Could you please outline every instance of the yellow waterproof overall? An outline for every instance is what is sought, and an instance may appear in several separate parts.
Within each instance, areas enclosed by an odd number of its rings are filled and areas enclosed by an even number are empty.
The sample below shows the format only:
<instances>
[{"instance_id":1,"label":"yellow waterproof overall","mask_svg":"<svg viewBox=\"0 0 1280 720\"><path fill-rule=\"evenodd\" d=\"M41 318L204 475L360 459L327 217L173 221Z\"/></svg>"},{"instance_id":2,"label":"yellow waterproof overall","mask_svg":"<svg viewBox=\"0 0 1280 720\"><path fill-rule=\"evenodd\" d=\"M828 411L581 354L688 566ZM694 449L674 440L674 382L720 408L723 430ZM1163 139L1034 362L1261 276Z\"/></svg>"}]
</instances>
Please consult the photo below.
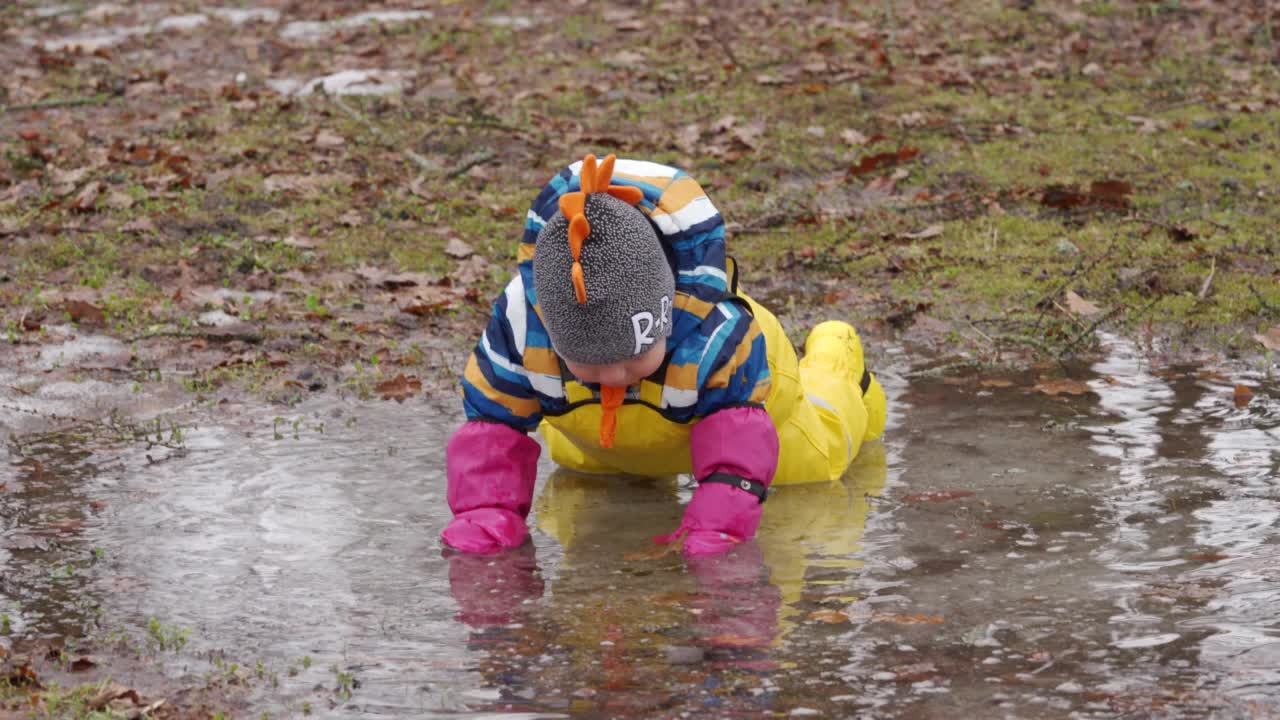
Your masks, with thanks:
<instances>
[{"instance_id":1,"label":"yellow waterproof overall","mask_svg":"<svg viewBox=\"0 0 1280 720\"><path fill-rule=\"evenodd\" d=\"M737 296L747 302L765 338L772 386L765 405L779 433L780 455L773 486L837 480L844 474L864 441L878 437L885 424L886 400L879 383L865 371L861 343L852 326L842 322L825 322L814 328L807 341L805 357L800 362L777 317L740 291ZM641 383L638 402L629 401L617 410L617 431L613 448L603 449L598 442L602 408L588 387L571 379L565 381L568 402L585 402L564 415L545 417L540 427L554 462L566 468L583 473L664 476L691 472L689 434L693 423L674 423L660 414L662 384L645 379Z\"/></svg>"}]
</instances>

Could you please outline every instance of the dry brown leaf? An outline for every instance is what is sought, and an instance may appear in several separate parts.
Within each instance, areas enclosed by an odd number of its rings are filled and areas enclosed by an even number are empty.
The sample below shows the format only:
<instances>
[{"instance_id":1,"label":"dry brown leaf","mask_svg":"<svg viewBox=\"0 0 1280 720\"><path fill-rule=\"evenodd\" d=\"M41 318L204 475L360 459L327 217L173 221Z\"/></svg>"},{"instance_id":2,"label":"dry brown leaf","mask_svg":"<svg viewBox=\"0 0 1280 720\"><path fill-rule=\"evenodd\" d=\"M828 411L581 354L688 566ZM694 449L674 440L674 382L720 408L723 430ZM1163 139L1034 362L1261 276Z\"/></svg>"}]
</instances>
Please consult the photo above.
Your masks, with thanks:
<instances>
[{"instance_id":1,"label":"dry brown leaf","mask_svg":"<svg viewBox=\"0 0 1280 720\"><path fill-rule=\"evenodd\" d=\"M1068 308L1074 313L1081 316L1090 317L1098 314L1103 311L1100 307L1086 300L1073 291L1067 289L1065 296Z\"/></svg>"},{"instance_id":2,"label":"dry brown leaf","mask_svg":"<svg viewBox=\"0 0 1280 720\"><path fill-rule=\"evenodd\" d=\"M375 391L381 394L384 400L393 399L400 403L409 398L422 392L422 382L415 377L399 374L394 378L382 382L375 386Z\"/></svg>"},{"instance_id":3,"label":"dry brown leaf","mask_svg":"<svg viewBox=\"0 0 1280 720\"><path fill-rule=\"evenodd\" d=\"M873 619L880 622L888 622L905 625L924 624L940 624L944 622L943 617L920 614L905 615L891 614L876 614Z\"/></svg>"},{"instance_id":4,"label":"dry brown leaf","mask_svg":"<svg viewBox=\"0 0 1280 720\"><path fill-rule=\"evenodd\" d=\"M474 250L469 244L462 240L457 238L451 238L447 243L444 249L445 254L458 259L464 259L474 254Z\"/></svg>"},{"instance_id":5,"label":"dry brown leaf","mask_svg":"<svg viewBox=\"0 0 1280 720\"><path fill-rule=\"evenodd\" d=\"M64 309L75 323L101 325L106 323L105 313L103 309L83 300L71 299L64 304Z\"/></svg>"},{"instance_id":6,"label":"dry brown leaf","mask_svg":"<svg viewBox=\"0 0 1280 720\"><path fill-rule=\"evenodd\" d=\"M858 146L866 145L868 141L868 137L856 129L847 129L840 132L840 139L849 145Z\"/></svg>"},{"instance_id":7,"label":"dry brown leaf","mask_svg":"<svg viewBox=\"0 0 1280 720\"><path fill-rule=\"evenodd\" d=\"M112 191L105 197L104 204L108 207L114 209L127 209L133 206L135 202L133 198L126 193L118 191Z\"/></svg>"},{"instance_id":8,"label":"dry brown leaf","mask_svg":"<svg viewBox=\"0 0 1280 720\"><path fill-rule=\"evenodd\" d=\"M70 209L81 212L91 212L95 207L98 196L102 188L102 183L98 181L92 181L86 185L71 203Z\"/></svg>"},{"instance_id":9,"label":"dry brown leaf","mask_svg":"<svg viewBox=\"0 0 1280 720\"><path fill-rule=\"evenodd\" d=\"M636 551L625 553L623 559L627 561L647 561L660 559L680 552L683 546L684 537L683 535L674 541L666 544L655 544L651 547Z\"/></svg>"},{"instance_id":10,"label":"dry brown leaf","mask_svg":"<svg viewBox=\"0 0 1280 720\"><path fill-rule=\"evenodd\" d=\"M87 706L89 710L101 710L114 700L130 700L134 705L141 704L141 700L136 690L114 683L106 686L89 700Z\"/></svg>"},{"instance_id":11,"label":"dry brown leaf","mask_svg":"<svg viewBox=\"0 0 1280 720\"><path fill-rule=\"evenodd\" d=\"M1274 351L1280 351L1280 326L1276 326L1263 333L1253 335L1253 338L1263 345L1266 349Z\"/></svg>"},{"instance_id":12,"label":"dry brown leaf","mask_svg":"<svg viewBox=\"0 0 1280 720\"><path fill-rule=\"evenodd\" d=\"M317 147L324 148L334 148L343 146L346 141L344 137L328 129L321 129L315 134L313 142Z\"/></svg>"},{"instance_id":13,"label":"dry brown leaf","mask_svg":"<svg viewBox=\"0 0 1280 720\"><path fill-rule=\"evenodd\" d=\"M1011 387L1014 383L1010 380L1002 378L988 378L980 381L979 385L983 387L990 387L994 388L1003 387Z\"/></svg>"},{"instance_id":14,"label":"dry brown leaf","mask_svg":"<svg viewBox=\"0 0 1280 720\"><path fill-rule=\"evenodd\" d=\"M1073 395L1082 395L1092 391L1088 383L1068 378L1049 378L1041 377L1033 389L1051 396L1062 394Z\"/></svg>"},{"instance_id":15,"label":"dry brown leaf","mask_svg":"<svg viewBox=\"0 0 1280 720\"><path fill-rule=\"evenodd\" d=\"M150 218L144 216L133 219L120 227L121 232L134 233L154 233L158 230Z\"/></svg>"},{"instance_id":16,"label":"dry brown leaf","mask_svg":"<svg viewBox=\"0 0 1280 720\"><path fill-rule=\"evenodd\" d=\"M1233 402L1237 408L1243 408L1248 406L1252 400L1255 394L1250 387L1240 384L1236 384L1233 391Z\"/></svg>"},{"instance_id":17,"label":"dry brown leaf","mask_svg":"<svg viewBox=\"0 0 1280 720\"><path fill-rule=\"evenodd\" d=\"M490 266L489 261L481 255L475 254L459 262L455 271L452 276L455 283L464 286L469 285L488 278Z\"/></svg>"},{"instance_id":18,"label":"dry brown leaf","mask_svg":"<svg viewBox=\"0 0 1280 720\"><path fill-rule=\"evenodd\" d=\"M717 647L728 648L743 648L760 647L768 644L771 640L771 636L750 636L731 633L725 633L706 638L705 642L710 645Z\"/></svg>"},{"instance_id":19,"label":"dry brown leaf","mask_svg":"<svg viewBox=\"0 0 1280 720\"><path fill-rule=\"evenodd\" d=\"M850 622L850 616L842 611L827 609L824 609L811 612L808 619L830 624L842 624Z\"/></svg>"}]
</instances>

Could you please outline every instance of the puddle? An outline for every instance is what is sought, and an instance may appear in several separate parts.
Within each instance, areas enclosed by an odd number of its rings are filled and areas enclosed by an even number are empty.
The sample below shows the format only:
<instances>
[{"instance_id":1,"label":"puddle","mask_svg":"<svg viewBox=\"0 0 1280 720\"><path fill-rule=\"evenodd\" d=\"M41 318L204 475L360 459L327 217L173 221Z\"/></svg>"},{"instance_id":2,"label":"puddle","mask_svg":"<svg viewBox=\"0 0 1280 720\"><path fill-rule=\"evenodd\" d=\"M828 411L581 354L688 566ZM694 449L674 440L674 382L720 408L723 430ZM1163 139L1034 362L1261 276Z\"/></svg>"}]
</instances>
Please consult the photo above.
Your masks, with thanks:
<instances>
[{"instance_id":1,"label":"puddle","mask_svg":"<svg viewBox=\"0 0 1280 720\"><path fill-rule=\"evenodd\" d=\"M340 30L354 28L373 23L396 24L428 19L435 16L429 11L404 11L388 10L386 11L368 11L337 19L325 21L293 21L286 24L280 31L280 37L289 40L314 41L328 38Z\"/></svg>"},{"instance_id":2,"label":"puddle","mask_svg":"<svg viewBox=\"0 0 1280 720\"><path fill-rule=\"evenodd\" d=\"M162 654L175 676L199 676L217 651L274 679L253 684L255 712L297 713L304 703L347 717L453 714L501 718L707 716L887 717L1204 717L1280 709L1280 553L1280 385L1262 378L1216 378L1189 368L1154 373L1131 346L1109 337L1110 355L1075 376L1090 381L1091 394L1056 398L1031 391L1032 375L999 389L907 377L902 361L881 375L895 407L885 445L869 445L841 484L783 489L770 498L759 537L721 558L693 562L654 553L649 538L676 526L692 489L684 479L587 478L542 466L533 517L533 544L496 558L443 553L436 536L448 518L441 460L457 414L425 403L362 403L330 396L296 408L214 406L172 447L97 442L83 436L32 436L10 444L0 471L0 561L6 577L0 604L18 638L81 632L94 625L146 636L150 621L188 632L183 649ZM1257 394L1246 408L1231 402L1234 382L1248 382Z\"/></svg>"},{"instance_id":3,"label":"puddle","mask_svg":"<svg viewBox=\"0 0 1280 720\"><path fill-rule=\"evenodd\" d=\"M412 75L407 72L384 70L346 70L305 81L291 78L278 78L266 80L266 84L274 91L283 95L306 96L322 90L326 95L382 95L400 92L403 88L405 80Z\"/></svg>"}]
</instances>

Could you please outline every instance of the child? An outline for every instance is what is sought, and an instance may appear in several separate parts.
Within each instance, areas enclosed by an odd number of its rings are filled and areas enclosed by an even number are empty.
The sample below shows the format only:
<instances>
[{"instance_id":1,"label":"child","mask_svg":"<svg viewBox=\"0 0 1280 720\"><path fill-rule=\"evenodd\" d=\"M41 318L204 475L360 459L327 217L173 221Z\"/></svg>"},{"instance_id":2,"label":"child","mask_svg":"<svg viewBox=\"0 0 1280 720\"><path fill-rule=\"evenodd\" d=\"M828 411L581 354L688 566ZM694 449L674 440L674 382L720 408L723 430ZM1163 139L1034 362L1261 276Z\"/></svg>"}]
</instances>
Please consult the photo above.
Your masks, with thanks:
<instances>
[{"instance_id":1,"label":"child","mask_svg":"<svg viewBox=\"0 0 1280 720\"><path fill-rule=\"evenodd\" d=\"M774 315L737 290L736 265L726 262L724 221L697 183L682 171L656 163L589 156L552 177L528 211L517 274L494 304L493 317L466 365L462 385L467 422L453 435L447 449L448 501L455 517L441 535L448 546L482 554L523 544L541 447L526 434L540 426L554 462L580 472L657 476L691 472L698 484L679 528L658 542L682 541L686 555L714 555L755 536L769 485L838 480L865 441L879 436L885 423L886 401L878 381L864 368L862 348L854 328L844 322L823 322L810 333L801 362Z\"/></svg>"}]
</instances>

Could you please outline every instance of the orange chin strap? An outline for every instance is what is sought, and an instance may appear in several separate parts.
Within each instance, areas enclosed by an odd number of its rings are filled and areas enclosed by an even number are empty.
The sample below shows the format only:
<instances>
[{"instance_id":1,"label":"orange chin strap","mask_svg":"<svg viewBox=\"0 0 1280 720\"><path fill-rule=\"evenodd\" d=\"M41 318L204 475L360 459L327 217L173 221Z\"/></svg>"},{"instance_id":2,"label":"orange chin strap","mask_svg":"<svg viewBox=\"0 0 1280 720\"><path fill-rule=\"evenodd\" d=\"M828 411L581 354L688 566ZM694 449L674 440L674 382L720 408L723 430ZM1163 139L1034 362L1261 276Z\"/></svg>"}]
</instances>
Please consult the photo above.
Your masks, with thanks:
<instances>
[{"instance_id":1,"label":"orange chin strap","mask_svg":"<svg viewBox=\"0 0 1280 720\"><path fill-rule=\"evenodd\" d=\"M608 386L601 385L601 398L602 414L599 439L602 448L612 448L614 444L617 422L616 410L623 404L626 391L626 387Z\"/></svg>"},{"instance_id":2,"label":"orange chin strap","mask_svg":"<svg viewBox=\"0 0 1280 720\"><path fill-rule=\"evenodd\" d=\"M559 208L569 222L568 237L574 261L572 266L571 277L577 301L581 304L588 302L584 275L580 260L582 247L590 232L590 227L584 212L586 195L595 192L604 192L632 205L637 204L643 197L643 192L638 187L610 185L616 156L610 153L597 167L596 158L592 153L584 158L580 174L581 191L563 194L559 200Z\"/></svg>"}]
</instances>

